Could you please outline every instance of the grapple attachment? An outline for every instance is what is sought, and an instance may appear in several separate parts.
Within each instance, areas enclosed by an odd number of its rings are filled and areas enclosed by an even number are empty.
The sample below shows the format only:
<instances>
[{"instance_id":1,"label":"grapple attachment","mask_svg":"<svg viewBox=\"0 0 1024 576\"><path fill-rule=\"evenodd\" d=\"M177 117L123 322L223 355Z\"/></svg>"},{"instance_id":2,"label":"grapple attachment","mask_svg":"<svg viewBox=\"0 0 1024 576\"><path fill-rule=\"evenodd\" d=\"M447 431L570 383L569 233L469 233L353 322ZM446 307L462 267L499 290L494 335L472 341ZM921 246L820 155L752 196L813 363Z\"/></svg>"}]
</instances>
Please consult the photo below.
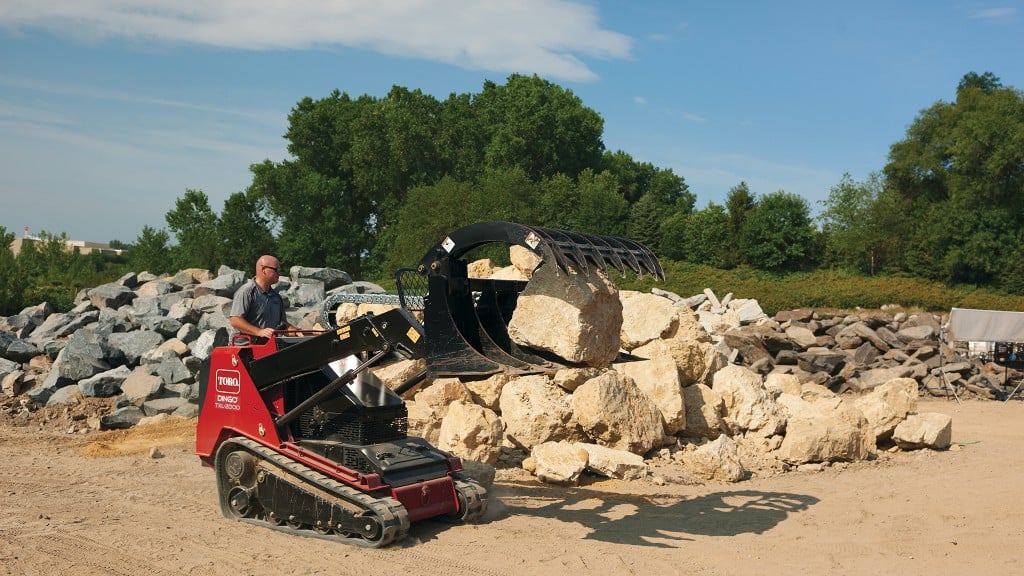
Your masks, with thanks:
<instances>
[{"instance_id":1,"label":"grapple attachment","mask_svg":"<svg viewBox=\"0 0 1024 576\"><path fill-rule=\"evenodd\" d=\"M664 271L653 252L638 242L618 237L583 233L504 222L483 222L464 227L449 234L425 254L416 269L399 270L397 281L402 305L412 309L422 295L427 354L427 375L431 377L470 375L487 375L499 373L526 374L554 370L565 366L558 360L540 352L525 349L510 340L508 328L518 297L528 282L521 281L469 278L464 256L473 249L493 243L521 246L535 253L547 264L556 266L560 273L574 274L614 268L623 276L629 271L639 276L645 273L664 280ZM423 278L427 283L423 294Z\"/></svg>"}]
</instances>

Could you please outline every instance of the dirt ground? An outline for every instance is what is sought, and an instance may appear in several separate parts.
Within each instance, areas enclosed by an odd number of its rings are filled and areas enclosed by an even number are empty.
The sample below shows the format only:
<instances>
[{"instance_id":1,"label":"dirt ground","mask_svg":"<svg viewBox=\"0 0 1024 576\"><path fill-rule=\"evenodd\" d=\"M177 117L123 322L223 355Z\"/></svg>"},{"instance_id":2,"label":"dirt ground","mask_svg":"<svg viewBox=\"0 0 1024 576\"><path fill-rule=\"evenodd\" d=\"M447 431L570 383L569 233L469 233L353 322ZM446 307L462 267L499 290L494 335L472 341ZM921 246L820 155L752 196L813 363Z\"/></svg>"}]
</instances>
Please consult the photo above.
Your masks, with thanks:
<instances>
[{"instance_id":1,"label":"dirt ground","mask_svg":"<svg viewBox=\"0 0 1024 576\"><path fill-rule=\"evenodd\" d=\"M581 487L561 488L538 484L517 474L502 474L493 488L488 519L479 525L452 525L428 521L414 524L408 539L390 548L373 550L289 535L223 518L218 510L213 471L202 466L192 452L194 421L180 420L125 431L72 433L65 426L0 424L0 574L162 576L194 575L215 576L315 574L504 575L674 574L701 575L884 574L1024 574L1024 510L1019 496L1024 467L1024 402L921 400L920 410L952 414L954 446L949 451L884 454L874 461L727 484L657 486L649 482L592 481Z\"/></svg>"}]
</instances>

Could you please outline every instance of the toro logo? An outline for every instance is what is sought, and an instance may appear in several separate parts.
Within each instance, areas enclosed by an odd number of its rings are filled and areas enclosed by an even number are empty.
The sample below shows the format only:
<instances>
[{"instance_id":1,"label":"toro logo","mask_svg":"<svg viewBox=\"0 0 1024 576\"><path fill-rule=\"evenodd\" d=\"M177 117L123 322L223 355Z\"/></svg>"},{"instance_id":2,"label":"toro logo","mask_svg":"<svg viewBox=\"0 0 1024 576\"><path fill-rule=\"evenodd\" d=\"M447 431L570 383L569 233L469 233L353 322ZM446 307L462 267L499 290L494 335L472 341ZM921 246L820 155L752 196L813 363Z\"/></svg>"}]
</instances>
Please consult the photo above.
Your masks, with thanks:
<instances>
[{"instance_id":1,"label":"toro logo","mask_svg":"<svg viewBox=\"0 0 1024 576\"><path fill-rule=\"evenodd\" d=\"M240 391L240 375L239 371L235 370L217 369L215 376L215 392L222 394L238 395Z\"/></svg>"}]
</instances>

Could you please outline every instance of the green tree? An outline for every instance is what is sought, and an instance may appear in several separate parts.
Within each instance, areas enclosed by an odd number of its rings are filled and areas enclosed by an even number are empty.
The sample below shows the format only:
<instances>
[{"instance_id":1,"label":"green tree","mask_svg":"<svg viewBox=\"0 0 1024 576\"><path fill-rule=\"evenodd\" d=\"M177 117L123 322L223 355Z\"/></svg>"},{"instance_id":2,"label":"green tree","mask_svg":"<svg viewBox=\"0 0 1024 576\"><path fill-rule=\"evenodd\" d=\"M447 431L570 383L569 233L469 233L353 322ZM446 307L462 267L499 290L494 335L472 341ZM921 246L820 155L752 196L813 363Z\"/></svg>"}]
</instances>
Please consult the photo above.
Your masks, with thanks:
<instances>
[{"instance_id":1,"label":"green tree","mask_svg":"<svg viewBox=\"0 0 1024 576\"><path fill-rule=\"evenodd\" d=\"M725 208L728 216L729 243L731 258L730 267L746 263L745 255L741 247L741 235L744 224L748 216L758 205L746 182L742 181L727 192Z\"/></svg>"},{"instance_id":2,"label":"green tree","mask_svg":"<svg viewBox=\"0 0 1024 576\"><path fill-rule=\"evenodd\" d=\"M577 205L573 208L574 215L570 228L575 231L618 236L625 236L629 205L619 191L618 180L608 171L597 174L588 169L582 172L577 180L578 194Z\"/></svg>"},{"instance_id":3,"label":"green tree","mask_svg":"<svg viewBox=\"0 0 1024 576\"><path fill-rule=\"evenodd\" d=\"M661 243L665 257L673 260L684 261L720 268L731 268L735 260L730 253L728 222L728 214L723 206L710 202L706 209L687 214L679 211L663 222L661 229Z\"/></svg>"},{"instance_id":4,"label":"green tree","mask_svg":"<svg viewBox=\"0 0 1024 576\"><path fill-rule=\"evenodd\" d=\"M147 271L154 274L170 273L174 267L171 257L171 251L168 245L169 241L169 234L164 230L157 230L150 226L146 225L128 251L128 264L131 269L138 272Z\"/></svg>"},{"instance_id":5,"label":"green tree","mask_svg":"<svg viewBox=\"0 0 1024 576\"><path fill-rule=\"evenodd\" d=\"M4 226L0 226L0 278L5 279L0 284L0 316L7 316L15 314L23 307L24 276L17 267L15 257L11 251L11 246L15 238L15 233L8 233Z\"/></svg>"},{"instance_id":6,"label":"green tree","mask_svg":"<svg viewBox=\"0 0 1024 576\"><path fill-rule=\"evenodd\" d=\"M387 243L389 248L384 267L389 270L415 266L426 251L442 240L445 234L466 225L486 219L479 201L480 195L473 184L459 181L450 177L444 177L434 185L417 187L410 191L395 223L385 233L391 237ZM444 202L447 209L437 210L438 202Z\"/></svg>"},{"instance_id":7,"label":"green tree","mask_svg":"<svg viewBox=\"0 0 1024 576\"><path fill-rule=\"evenodd\" d=\"M220 263L219 254L219 220L210 207L206 194L200 190L187 189L183 196L175 201L175 208L165 214L165 219L171 231L175 234L177 245L171 249L172 259L176 268L200 268L216 271Z\"/></svg>"},{"instance_id":8,"label":"green tree","mask_svg":"<svg viewBox=\"0 0 1024 576\"><path fill-rule=\"evenodd\" d=\"M813 226L807 201L798 196L781 190L762 197L757 203L757 207L748 214L740 231L740 244L748 262L756 268L774 272L788 272L813 268L816 263L817 232Z\"/></svg>"},{"instance_id":9,"label":"green tree","mask_svg":"<svg viewBox=\"0 0 1024 576\"><path fill-rule=\"evenodd\" d=\"M900 208L901 221L892 223L901 239L898 251L902 268L922 276L947 282L994 283L1007 281L1006 270L1013 266L1021 247L1018 231L1024 226L1024 97L1020 91L1004 87L991 72L980 75L972 72L965 75L959 84L955 102L938 102L922 112L908 128L906 138L892 145L885 169L886 189L894 195L889 201Z\"/></svg>"},{"instance_id":10,"label":"green tree","mask_svg":"<svg viewBox=\"0 0 1024 576\"><path fill-rule=\"evenodd\" d=\"M219 234L221 241L220 253L223 264L235 269L248 271L262 254L272 254L277 252L277 244L272 232L269 219L262 214L259 202L253 200L243 193L237 191L226 199L219 220Z\"/></svg>"},{"instance_id":11,"label":"green tree","mask_svg":"<svg viewBox=\"0 0 1024 576\"><path fill-rule=\"evenodd\" d=\"M631 239L641 243L658 253L660 249L661 233L660 228L664 215L657 202L651 194L645 194L629 208L629 217L627 229L627 236Z\"/></svg>"},{"instance_id":12,"label":"green tree","mask_svg":"<svg viewBox=\"0 0 1024 576\"><path fill-rule=\"evenodd\" d=\"M477 129L484 133L483 163L490 168L520 167L534 182L561 172L575 177L587 168L599 169L604 149L602 138L603 120L595 111L584 106L581 100L570 91L537 76L514 75L508 77L505 86L486 81L482 92L473 99L474 115L477 120Z\"/></svg>"},{"instance_id":13,"label":"green tree","mask_svg":"<svg viewBox=\"0 0 1024 576\"><path fill-rule=\"evenodd\" d=\"M55 309L63 311L70 310L73 305L77 291L84 286L82 280L89 267L83 256L75 250L68 250L68 238L66 232L58 235L43 231L39 235L39 240L24 242L17 258L17 266L20 274L29 279L24 288L23 301L29 303L49 302Z\"/></svg>"},{"instance_id":14,"label":"green tree","mask_svg":"<svg viewBox=\"0 0 1024 576\"><path fill-rule=\"evenodd\" d=\"M866 182L858 183L847 173L843 175L841 181L830 190L829 198L822 202L825 208L818 218L821 223L825 251L824 258L826 263L873 275L882 267L886 234L876 218L877 212L876 208L882 185L881 177L878 173L870 175Z\"/></svg>"}]
</instances>

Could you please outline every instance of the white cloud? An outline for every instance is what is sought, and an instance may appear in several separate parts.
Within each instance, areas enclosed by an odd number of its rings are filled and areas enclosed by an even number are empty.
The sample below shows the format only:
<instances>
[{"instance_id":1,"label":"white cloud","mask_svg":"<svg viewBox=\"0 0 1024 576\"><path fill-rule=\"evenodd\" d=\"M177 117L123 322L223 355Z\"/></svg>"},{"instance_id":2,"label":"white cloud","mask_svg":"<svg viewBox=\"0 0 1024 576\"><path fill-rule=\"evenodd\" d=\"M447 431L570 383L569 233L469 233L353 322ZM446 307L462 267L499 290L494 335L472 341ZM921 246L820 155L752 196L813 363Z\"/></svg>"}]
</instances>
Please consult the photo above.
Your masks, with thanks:
<instances>
[{"instance_id":1,"label":"white cloud","mask_svg":"<svg viewBox=\"0 0 1024 576\"><path fill-rule=\"evenodd\" d=\"M646 98L642 96L634 96L633 98L633 102L638 105L642 106L647 104L648 102Z\"/></svg>"},{"instance_id":2,"label":"white cloud","mask_svg":"<svg viewBox=\"0 0 1024 576\"><path fill-rule=\"evenodd\" d=\"M139 39L247 50L335 49L342 48L367 49L395 56L430 60L478 70L534 73L568 81L592 81L598 77L581 58L625 59L631 56L632 40L624 35L601 27L594 6L567 0L519 0L515 2L463 2L455 0L227 0L200 2L173 0L6 0L0 8L0 25L15 28L40 28L71 37L94 40Z\"/></svg>"},{"instance_id":3,"label":"white cloud","mask_svg":"<svg viewBox=\"0 0 1024 576\"><path fill-rule=\"evenodd\" d=\"M686 112L682 115L684 119L695 122L706 122L707 120L706 118L693 113Z\"/></svg>"},{"instance_id":4,"label":"white cloud","mask_svg":"<svg viewBox=\"0 0 1024 576\"><path fill-rule=\"evenodd\" d=\"M999 7L997 8L975 10L971 11L969 16L971 19L1000 20L1015 15L1018 9L1011 7Z\"/></svg>"}]
</instances>

